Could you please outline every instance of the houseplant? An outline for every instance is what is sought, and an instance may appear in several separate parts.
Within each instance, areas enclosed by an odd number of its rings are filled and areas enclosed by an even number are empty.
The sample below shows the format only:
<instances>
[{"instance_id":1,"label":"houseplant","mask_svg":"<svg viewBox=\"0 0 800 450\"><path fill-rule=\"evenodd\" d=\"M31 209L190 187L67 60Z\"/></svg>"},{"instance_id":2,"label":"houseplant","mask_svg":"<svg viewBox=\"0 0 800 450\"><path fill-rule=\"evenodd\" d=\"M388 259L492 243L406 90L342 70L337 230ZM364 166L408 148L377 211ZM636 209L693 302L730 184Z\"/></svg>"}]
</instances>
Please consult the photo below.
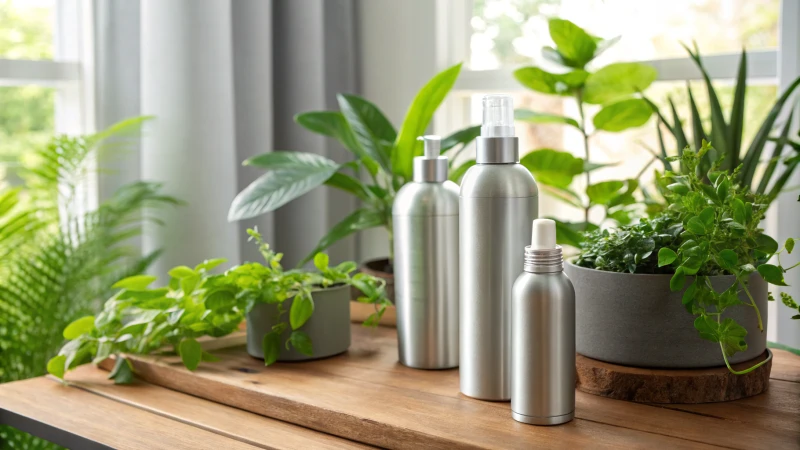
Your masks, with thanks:
<instances>
[{"instance_id":1,"label":"houseplant","mask_svg":"<svg viewBox=\"0 0 800 450\"><path fill-rule=\"evenodd\" d=\"M680 157L670 158L686 166L685 175L667 171L660 182L666 186L668 207L657 216L634 225L623 226L614 231L602 230L589 233L574 264L567 264L567 272L575 285L577 297L577 351L587 356L623 365L676 368L708 367L725 365L735 374L747 373L763 363L738 372L731 369L731 363L746 361L762 354L765 348L767 284L786 285L783 273L793 268L780 266L779 254L792 252L796 239L789 239L782 247L758 227L766 212L764 196L752 193L735 182L741 167L728 174L719 160L705 173L698 169L712 147L704 141L698 152L686 148ZM784 294L783 301L790 307L794 300ZM774 256L778 256L778 265L767 263Z\"/></svg>"},{"instance_id":2,"label":"houseplant","mask_svg":"<svg viewBox=\"0 0 800 450\"><path fill-rule=\"evenodd\" d=\"M763 200L769 205L783 189L800 162L800 144L789 136L794 111L790 111L777 137L770 134L779 122L779 118L792 94L800 85L800 76L794 80L775 102L743 153L743 129L745 124L747 73L747 53L743 50L741 55L734 89L731 109L727 119L720 102L720 98L702 62L702 58L696 45L694 51L684 46L702 75L709 99L710 119L710 130L705 127L691 89L687 84L687 91L691 116L688 122L689 130L685 130L672 98L668 98L669 110L664 114L651 102L661 122L674 138L677 146L677 155L684 147L699 148L702 140L710 140L715 148L706 154L700 162L699 168L705 174L717 158L724 156L720 169L732 173L741 164L741 169L737 171L733 182L741 185L751 192L764 196ZM661 152L667 167L673 169L670 162L666 160L665 144L659 130ZM771 154L764 154L768 142L774 143ZM685 166L681 165L677 170L685 171ZM783 165L783 171L776 170ZM763 171L758 168L763 165Z\"/></svg>"},{"instance_id":3,"label":"houseplant","mask_svg":"<svg viewBox=\"0 0 800 450\"><path fill-rule=\"evenodd\" d=\"M520 68L513 73L516 79L525 86L540 93L572 98L578 107L579 117L575 118L520 109L515 112L516 120L535 124L550 123L562 124L577 131L582 137L584 157L579 158L566 151L551 149L535 149L519 161L530 170L541 187L556 198L583 211L584 221L572 223L557 220L558 242L576 247L582 238L581 232L595 230L599 224L590 222L589 212L596 207L605 210L604 222L607 218L619 224L631 223L635 200L632 193L638 188L637 178L591 183L591 173L605 166L591 162L590 141L597 132L619 132L644 125L653 113L648 103L640 94L656 79L657 71L648 65L637 63L612 63L591 73L587 68L594 59L618 41L619 37L606 40L593 36L568 20L555 18L549 20L550 35L557 47L546 46L542 50L543 57L558 67L557 74L534 66ZM586 188L584 192L579 192L571 186L575 176L584 176ZM595 104L601 109L590 120L587 109Z\"/></svg>"},{"instance_id":4,"label":"houseplant","mask_svg":"<svg viewBox=\"0 0 800 450\"><path fill-rule=\"evenodd\" d=\"M314 259L319 272L296 270L284 271L280 264L282 254L273 252L256 230L247 230L264 257L265 263L246 263L219 274L211 273L214 268L225 261L221 259L208 260L194 267L178 266L169 271L170 281L166 287L150 288L156 277L140 275L119 280L113 287L119 290L107 301L100 314L79 318L64 329L63 335L68 341L57 355L48 362L47 369L52 375L63 378L65 372L88 362L98 363L112 355L117 355L117 363L109 377L120 383L130 382L133 374L131 363L122 355L155 353L171 346L189 370L195 370L201 361L213 361L214 357L203 351L197 339L204 336L221 337L236 331L243 320L248 317L248 351L264 358L265 364L270 365L279 359L294 360L325 356L345 351L350 344L349 299L347 288L352 285L367 293L360 301L377 304L380 309L364 324L376 326L388 301L384 296L384 281L364 274L349 275L357 268L354 262L346 262L334 267L328 267L327 255L317 254ZM341 291L344 286L344 302L328 298L334 305L319 305L330 313L337 322L328 327L323 319L310 327L315 308L315 292ZM262 309L251 316L256 307Z\"/></svg>"},{"instance_id":5,"label":"houseplant","mask_svg":"<svg viewBox=\"0 0 800 450\"><path fill-rule=\"evenodd\" d=\"M94 135L82 136L54 136L42 147L25 149L16 172L22 180L21 186L0 188L0 383L44 375L46 362L57 353L63 341L61 330L73 320L95 310L100 300L108 295L114 282L119 278L140 273L159 255L159 251L141 257L129 240L141 232L141 225L151 209L177 204L176 199L163 195L159 183L137 182L123 186L92 210L79 203L80 191L98 155L119 150L135 140L140 126L147 118L141 117L126 120ZM0 426L0 440L16 448L29 448L34 437Z\"/></svg>"},{"instance_id":6,"label":"houseplant","mask_svg":"<svg viewBox=\"0 0 800 450\"><path fill-rule=\"evenodd\" d=\"M425 133L435 112L455 82L461 68L460 64L445 70L434 77L417 93L398 132L376 105L358 96L343 94L337 95L340 111L318 111L302 113L295 117L296 122L310 131L337 139L342 146L353 153L355 160L347 163L339 163L317 154L292 151L277 151L263 154L247 160L243 164L265 169L266 173L252 183L236 196L229 210L229 220L234 221L252 217L272 211L323 184L345 191L357 197L361 202L361 206L329 231L300 263L302 265L337 241L358 231L378 227L386 229L389 241L389 259L367 262L374 272L392 273L393 247L392 206L396 192L411 179L413 158L422 154L422 143L416 139ZM442 153L461 145L461 150L479 134L479 127L471 127L455 133L442 140ZM452 167L453 178L462 175L466 168Z\"/></svg>"}]
</instances>

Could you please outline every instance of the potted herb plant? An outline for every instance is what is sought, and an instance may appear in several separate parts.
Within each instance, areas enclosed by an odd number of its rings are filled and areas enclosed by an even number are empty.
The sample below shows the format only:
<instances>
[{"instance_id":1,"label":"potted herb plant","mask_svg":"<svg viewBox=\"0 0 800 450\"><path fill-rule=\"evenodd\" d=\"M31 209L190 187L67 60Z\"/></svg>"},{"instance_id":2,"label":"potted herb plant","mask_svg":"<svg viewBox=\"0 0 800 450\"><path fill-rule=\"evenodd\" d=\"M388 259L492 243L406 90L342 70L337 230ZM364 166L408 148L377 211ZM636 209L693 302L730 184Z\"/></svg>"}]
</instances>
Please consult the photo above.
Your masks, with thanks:
<instances>
[{"instance_id":1,"label":"potted herb plant","mask_svg":"<svg viewBox=\"0 0 800 450\"><path fill-rule=\"evenodd\" d=\"M598 230L587 234L575 263L566 263L566 271L575 285L577 302L577 351L585 356L622 365L664 368L689 368L725 366L735 373L747 373L761 364L736 372L730 364L750 360L762 354L766 346L766 319L769 284L785 286L784 273L791 268L780 265L780 254L793 251L796 239L788 239L782 247L758 227L766 212L765 196L750 192L735 181L740 169L728 173L718 161L705 172L698 171L701 163L712 147L705 141L698 152L686 148L680 157L670 158L686 167L685 175L667 171L659 182L666 186L668 207L656 217L612 230ZM781 298L788 306L797 305L784 293ZM777 256L777 264L768 263Z\"/></svg>"},{"instance_id":2,"label":"potted herb plant","mask_svg":"<svg viewBox=\"0 0 800 450\"><path fill-rule=\"evenodd\" d=\"M403 185L411 180L413 158L422 154L422 143L416 139L425 133L435 112L455 82L461 68L460 64L445 70L433 77L417 94L409 108L404 121L398 132L377 106L359 96L344 94L337 95L340 111L316 111L299 114L294 118L298 124L313 132L334 138L345 148L353 153L355 159L347 163L339 163L317 154L294 151L278 151L266 153L247 160L243 164L265 169L266 173L252 183L236 196L229 210L229 220L234 221L253 217L272 211L323 184L345 191L357 197L362 205L330 230L300 263L302 265L336 242L358 231L382 226L387 231L389 242L389 257L366 262L361 266L364 271L386 279L388 297L393 300L393 246L392 205L396 194ZM471 127L455 133L442 140L441 149L443 153L460 146L461 150L479 134L479 127ZM466 171L466 167L451 167L451 177L456 179Z\"/></svg>"},{"instance_id":3,"label":"potted herb plant","mask_svg":"<svg viewBox=\"0 0 800 450\"><path fill-rule=\"evenodd\" d=\"M327 255L317 254L314 259L319 271L293 270L284 271L280 264L282 254L273 252L255 230L247 230L265 259L265 264L246 263L217 275L211 270L226 261L221 259L208 260L194 267L178 266L169 271L170 281L166 287L150 287L157 277L141 275L126 278L113 285L120 290L108 300L99 314L78 319L64 329L63 335L68 341L47 365L48 372L62 379L65 372L88 362L98 363L112 355L117 355L117 363L110 376L118 383L130 383L134 370L124 354L147 354L162 351L168 346L175 350L189 370L195 370L202 361L213 361L215 357L203 351L197 339L204 336L219 337L233 333L247 317L247 349L252 356L263 358L267 367L276 361L313 359L345 352L350 344L349 287L356 286L370 295L359 300L379 307L364 325L377 325L388 302L383 281L365 274L349 275L357 268L354 262L346 262L334 267L327 266Z\"/></svg>"}]
</instances>

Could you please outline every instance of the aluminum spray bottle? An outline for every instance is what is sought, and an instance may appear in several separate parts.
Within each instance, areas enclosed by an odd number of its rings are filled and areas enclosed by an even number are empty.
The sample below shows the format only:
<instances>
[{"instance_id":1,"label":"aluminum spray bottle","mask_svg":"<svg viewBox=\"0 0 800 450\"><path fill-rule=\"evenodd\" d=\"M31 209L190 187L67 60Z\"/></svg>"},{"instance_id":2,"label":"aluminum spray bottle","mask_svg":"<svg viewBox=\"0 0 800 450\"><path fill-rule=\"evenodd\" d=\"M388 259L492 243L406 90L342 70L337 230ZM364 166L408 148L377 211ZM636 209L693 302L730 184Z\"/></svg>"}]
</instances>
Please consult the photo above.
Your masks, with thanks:
<instances>
[{"instance_id":1,"label":"aluminum spray bottle","mask_svg":"<svg viewBox=\"0 0 800 450\"><path fill-rule=\"evenodd\" d=\"M511 287L522 269L520 251L527 243L530 236L532 220L538 215L538 189L530 172L519 163L518 139L514 135L514 118L512 97L503 95L490 95L483 98L483 118L481 135L477 140L476 165L469 169L462 180L460 195L460 370L460 391L468 396L485 400L506 401L510 399L511 368Z\"/></svg>"},{"instance_id":2,"label":"aluminum spray bottle","mask_svg":"<svg viewBox=\"0 0 800 450\"><path fill-rule=\"evenodd\" d=\"M424 136L425 150L424 156L414 158L413 181L402 187L395 198L393 206L395 279L399 359L406 366L422 369L440 369L457 367L459 359L458 234L458 185L448 180L448 159L440 154L441 137L437 136Z\"/></svg>"},{"instance_id":3,"label":"aluminum spray bottle","mask_svg":"<svg viewBox=\"0 0 800 450\"><path fill-rule=\"evenodd\" d=\"M512 318L512 386L511 406L513 418L518 421L538 425L556 425L568 422L574 418L575 404L575 365L576 361L575 334L575 293L572 283L564 273L561 247L556 245L556 229L554 220L538 219L533 222L531 245L524 248L524 270L513 285Z\"/></svg>"}]
</instances>

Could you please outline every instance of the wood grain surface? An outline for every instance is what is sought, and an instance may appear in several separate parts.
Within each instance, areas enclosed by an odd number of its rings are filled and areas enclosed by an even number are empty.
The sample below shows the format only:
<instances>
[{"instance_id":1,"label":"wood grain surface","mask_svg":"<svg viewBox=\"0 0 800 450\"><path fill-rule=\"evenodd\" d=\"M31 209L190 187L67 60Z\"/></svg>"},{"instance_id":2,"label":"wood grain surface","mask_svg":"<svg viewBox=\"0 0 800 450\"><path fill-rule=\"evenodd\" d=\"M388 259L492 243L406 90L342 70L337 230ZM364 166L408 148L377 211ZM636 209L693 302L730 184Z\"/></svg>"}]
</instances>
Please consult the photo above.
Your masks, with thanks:
<instances>
[{"instance_id":1,"label":"wood grain surface","mask_svg":"<svg viewBox=\"0 0 800 450\"><path fill-rule=\"evenodd\" d=\"M353 325L353 346L348 353L331 358L303 363L279 363L266 369L260 361L250 358L239 344L225 349L226 343L237 344L242 341L239 335L213 342L221 362L204 364L194 373L187 371L176 357L137 357L133 359L138 376L151 383L283 421L367 444L390 448L527 448L535 447L696 448L778 448L797 449L800 442L800 383L796 382L799 357L775 350L774 378L767 393L734 402L696 405L658 405L631 403L577 392L576 421L557 427L537 427L516 422L511 418L509 403L485 402L468 398L458 392L458 370L422 371L408 368L397 363L396 331L388 328L368 329Z\"/></svg>"}]
</instances>

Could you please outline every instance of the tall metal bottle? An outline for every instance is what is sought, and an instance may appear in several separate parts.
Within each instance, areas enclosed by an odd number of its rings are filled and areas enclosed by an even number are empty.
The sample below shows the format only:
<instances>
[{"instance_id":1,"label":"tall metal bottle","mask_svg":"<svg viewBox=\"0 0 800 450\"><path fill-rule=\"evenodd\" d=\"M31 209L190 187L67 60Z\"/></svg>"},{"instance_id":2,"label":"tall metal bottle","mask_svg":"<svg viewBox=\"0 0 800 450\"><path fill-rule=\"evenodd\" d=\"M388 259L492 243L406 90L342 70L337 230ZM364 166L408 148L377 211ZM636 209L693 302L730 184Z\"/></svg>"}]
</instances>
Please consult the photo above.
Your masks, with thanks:
<instances>
[{"instance_id":1,"label":"tall metal bottle","mask_svg":"<svg viewBox=\"0 0 800 450\"><path fill-rule=\"evenodd\" d=\"M462 180L460 194L460 348L460 389L465 395L480 399L501 401L510 399L511 373L511 291L514 281L522 270L521 252L530 237L532 220L538 216L538 188L530 172L519 163L518 139L514 135L514 118L512 97L503 95L490 95L483 98L483 119L481 135L477 140L476 165L469 169Z\"/></svg>"},{"instance_id":2,"label":"tall metal bottle","mask_svg":"<svg viewBox=\"0 0 800 450\"><path fill-rule=\"evenodd\" d=\"M555 425L569 422L574 418L575 406L575 369L576 357L575 316L576 312L575 293L572 283L564 273L561 247L556 245L556 229L554 220L538 219L533 222L532 244L524 248L524 270L513 285L512 318L512 388L511 406L513 419L521 422L539 425Z\"/></svg>"},{"instance_id":3,"label":"tall metal bottle","mask_svg":"<svg viewBox=\"0 0 800 450\"><path fill-rule=\"evenodd\" d=\"M440 369L457 367L459 363L458 218L459 211L458 186L448 179L448 159L440 154L441 137L437 136L424 136L425 156L414 158L413 182L407 184L400 189L393 203L395 287L395 302L397 310L399 361L406 366L422 369Z\"/></svg>"}]
</instances>

